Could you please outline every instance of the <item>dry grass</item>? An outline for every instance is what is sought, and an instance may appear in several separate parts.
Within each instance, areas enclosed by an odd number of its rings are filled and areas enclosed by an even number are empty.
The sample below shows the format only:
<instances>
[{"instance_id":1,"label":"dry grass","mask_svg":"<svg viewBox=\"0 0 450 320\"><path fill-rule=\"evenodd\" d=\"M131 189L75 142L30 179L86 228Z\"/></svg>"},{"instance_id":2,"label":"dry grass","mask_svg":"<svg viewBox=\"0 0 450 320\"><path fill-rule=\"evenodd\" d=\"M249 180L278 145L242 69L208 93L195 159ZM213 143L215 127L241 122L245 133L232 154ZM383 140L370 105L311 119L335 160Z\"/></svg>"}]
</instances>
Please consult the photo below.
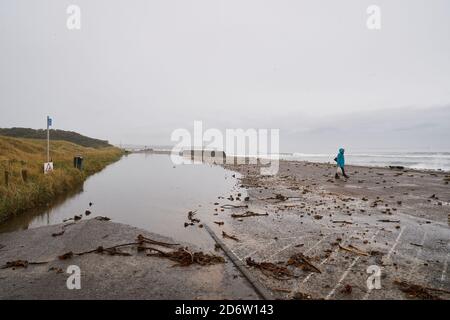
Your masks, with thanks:
<instances>
[{"instance_id":1,"label":"dry grass","mask_svg":"<svg viewBox=\"0 0 450 320\"><path fill-rule=\"evenodd\" d=\"M66 141L51 141L51 157L54 163L54 170L51 174L43 175L43 164L46 159L46 140L41 140L12 138L0 136L0 221L20 212L32 208L50 204L56 197L80 186L88 176L101 170L107 165L119 159L123 153L120 149L113 147L95 149L84 147ZM73 158L76 154L84 157L83 171L73 168ZM8 186L5 180L5 171L9 173ZM26 171L26 179L24 179L23 171Z\"/></svg>"}]
</instances>

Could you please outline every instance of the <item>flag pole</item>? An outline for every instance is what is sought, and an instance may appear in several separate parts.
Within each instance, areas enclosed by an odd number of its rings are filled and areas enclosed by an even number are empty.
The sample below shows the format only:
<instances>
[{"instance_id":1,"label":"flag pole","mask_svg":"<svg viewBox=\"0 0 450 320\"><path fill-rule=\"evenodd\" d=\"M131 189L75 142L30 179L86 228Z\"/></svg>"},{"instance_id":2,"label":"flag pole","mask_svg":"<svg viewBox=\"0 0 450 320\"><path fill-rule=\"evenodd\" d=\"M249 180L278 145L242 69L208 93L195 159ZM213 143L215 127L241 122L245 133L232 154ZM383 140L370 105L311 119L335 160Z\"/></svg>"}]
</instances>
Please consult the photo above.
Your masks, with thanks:
<instances>
[{"instance_id":1,"label":"flag pole","mask_svg":"<svg viewBox=\"0 0 450 320\"><path fill-rule=\"evenodd\" d=\"M50 162L50 158L49 143L49 116L47 116L47 162Z\"/></svg>"}]
</instances>

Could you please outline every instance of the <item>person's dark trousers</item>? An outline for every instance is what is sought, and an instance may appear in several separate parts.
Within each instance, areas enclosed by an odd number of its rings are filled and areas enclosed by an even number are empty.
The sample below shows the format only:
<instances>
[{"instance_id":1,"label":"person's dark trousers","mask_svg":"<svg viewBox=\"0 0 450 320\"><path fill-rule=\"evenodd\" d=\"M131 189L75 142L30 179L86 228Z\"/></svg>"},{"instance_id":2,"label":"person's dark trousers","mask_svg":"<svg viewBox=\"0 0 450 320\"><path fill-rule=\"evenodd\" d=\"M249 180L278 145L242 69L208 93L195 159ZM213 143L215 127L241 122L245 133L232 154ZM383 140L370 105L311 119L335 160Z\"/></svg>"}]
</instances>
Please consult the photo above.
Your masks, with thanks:
<instances>
[{"instance_id":1,"label":"person's dark trousers","mask_svg":"<svg viewBox=\"0 0 450 320\"><path fill-rule=\"evenodd\" d=\"M341 167L342 172L344 177L347 178L349 177L346 175L344 167Z\"/></svg>"}]
</instances>

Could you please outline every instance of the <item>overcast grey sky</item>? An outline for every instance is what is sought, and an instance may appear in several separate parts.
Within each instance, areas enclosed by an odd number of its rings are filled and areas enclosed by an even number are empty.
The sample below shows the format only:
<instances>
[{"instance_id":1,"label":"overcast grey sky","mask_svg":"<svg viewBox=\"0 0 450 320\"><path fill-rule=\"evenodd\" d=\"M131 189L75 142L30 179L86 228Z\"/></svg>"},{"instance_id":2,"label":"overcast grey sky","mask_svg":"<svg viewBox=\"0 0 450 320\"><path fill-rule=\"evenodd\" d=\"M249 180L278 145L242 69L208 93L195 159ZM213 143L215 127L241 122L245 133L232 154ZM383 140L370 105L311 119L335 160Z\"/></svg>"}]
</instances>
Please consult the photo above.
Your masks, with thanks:
<instances>
[{"instance_id":1,"label":"overcast grey sky","mask_svg":"<svg viewBox=\"0 0 450 320\"><path fill-rule=\"evenodd\" d=\"M1 0L0 6L0 127L44 127L46 114L53 116L55 128L77 131L90 136L107 139L114 143L169 144L172 130L182 127L191 128L193 120L203 120L206 127L229 128L281 128L281 151L315 152L341 145L356 148L372 147L450 150L450 1L446 0L320 0L58 0ZM81 30L68 30L66 9L71 3L81 7ZM376 3L381 9L381 30L368 30L366 7Z\"/></svg>"}]
</instances>

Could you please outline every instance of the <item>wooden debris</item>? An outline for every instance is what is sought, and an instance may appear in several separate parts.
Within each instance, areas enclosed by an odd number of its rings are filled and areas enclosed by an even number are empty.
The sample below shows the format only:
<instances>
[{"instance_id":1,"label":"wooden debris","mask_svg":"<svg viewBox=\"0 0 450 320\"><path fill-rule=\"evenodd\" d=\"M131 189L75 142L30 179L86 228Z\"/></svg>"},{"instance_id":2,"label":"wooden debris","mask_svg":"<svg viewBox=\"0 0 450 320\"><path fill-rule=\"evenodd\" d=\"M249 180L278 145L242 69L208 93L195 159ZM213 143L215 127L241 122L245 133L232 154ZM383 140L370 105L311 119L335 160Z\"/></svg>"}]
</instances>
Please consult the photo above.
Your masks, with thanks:
<instances>
[{"instance_id":1,"label":"wooden debris","mask_svg":"<svg viewBox=\"0 0 450 320\"><path fill-rule=\"evenodd\" d=\"M293 300L312 300L312 296L308 294L298 291L294 293L292 297Z\"/></svg>"},{"instance_id":2,"label":"wooden debris","mask_svg":"<svg viewBox=\"0 0 450 320\"><path fill-rule=\"evenodd\" d=\"M140 244L146 243L158 245L168 247L178 245L180 244L174 243L168 243L154 240L143 236L144 235L139 234L136 239L136 241Z\"/></svg>"},{"instance_id":3,"label":"wooden debris","mask_svg":"<svg viewBox=\"0 0 450 320\"><path fill-rule=\"evenodd\" d=\"M127 256L131 256L131 253L121 251L117 248L132 246L137 246L138 251L149 250L155 251L166 254L162 251L158 249L152 247L148 247L142 246L146 243L165 247L169 247L180 244L174 243L168 243L155 240L142 236L144 235L139 234L136 239L136 242L126 243L106 248L100 246L95 249L82 252L75 253L71 251L65 253L57 257L60 260L67 260L72 258L75 256L81 256L86 254L95 253L101 254L105 253L111 255ZM7 262L7 264L1 267L2 269L6 268L23 267L25 268L29 265L44 264L49 262L29 262L25 260L17 260L13 261ZM209 255L200 254L194 258L199 261L195 263L202 264L205 258L207 263Z\"/></svg>"},{"instance_id":4,"label":"wooden debris","mask_svg":"<svg viewBox=\"0 0 450 320\"><path fill-rule=\"evenodd\" d=\"M308 257L301 253L297 253L297 254L292 255L287 262L287 265L291 265L297 267L298 267L305 271L309 271L319 273L321 273L320 269L319 269L310 262Z\"/></svg>"},{"instance_id":5,"label":"wooden debris","mask_svg":"<svg viewBox=\"0 0 450 320\"><path fill-rule=\"evenodd\" d=\"M278 207L279 209L286 208L284 209L289 208L294 208L300 205L296 204L284 204L284 205Z\"/></svg>"},{"instance_id":6,"label":"wooden debris","mask_svg":"<svg viewBox=\"0 0 450 320\"><path fill-rule=\"evenodd\" d=\"M271 290L279 292L290 293L291 291L290 289L280 288L274 288Z\"/></svg>"},{"instance_id":7,"label":"wooden debris","mask_svg":"<svg viewBox=\"0 0 450 320\"><path fill-rule=\"evenodd\" d=\"M423 245L414 243L410 243L411 245L419 247L423 247Z\"/></svg>"},{"instance_id":8,"label":"wooden debris","mask_svg":"<svg viewBox=\"0 0 450 320\"><path fill-rule=\"evenodd\" d=\"M222 231L222 234L223 238L228 238L236 241L240 241L239 240L236 236L227 234L225 231Z\"/></svg>"},{"instance_id":9,"label":"wooden debris","mask_svg":"<svg viewBox=\"0 0 450 320\"><path fill-rule=\"evenodd\" d=\"M19 267L26 268L28 267L28 261L24 260L16 260L14 261L7 261L5 265L1 267L2 269L11 268Z\"/></svg>"},{"instance_id":10,"label":"wooden debris","mask_svg":"<svg viewBox=\"0 0 450 320\"><path fill-rule=\"evenodd\" d=\"M423 300L440 300L442 299L438 296L430 292L431 291L441 291L438 289L436 289L424 287L420 285L414 284L409 283L405 281L401 281L395 280L393 283L397 285L401 291L405 293L411 298L417 298Z\"/></svg>"},{"instance_id":11,"label":"wooden debris","mask_svg":"<svg viewBox=\"0 0 450 320\"><path fill-rule=\"evenodd\" d=\"M104 248L101 246L100 246L94 251L97 253L101 253L99 254L106 253L110 255L128 256L131 256L131 254L126 252L119 251L117 248L117 247Z\"/></svg>"},{"instance_id":12,"label":"wooden debris","mask_svg":"<svg viewBox=\"0 0 450 320\"><path fill-rule=\"evenodd\" d=\"M110 221L111 219L107 217L102 216L98 216L94 218L97 220L102 221Z\"/></svg>"},{"instance_id":13,"label":"wooden debris","mask_svg":"<svg viewBox=\"0 0 450 320\"><path fill-rule=\"evenodd\" d=\"M389 168L392 169L403 170L404 168L404 166L394 166L390 165Z\"/></svg>"},{"instance_id":14,"label":"wooden debris","mask_svg":"<svg viewBox=\"0 0 450 320\"><path fill-rule=\"evenodd\" d=\"M64 234L65 232L65 230L61 230L63 231L57 232L52 234L52 237L56 237Z\"/></svg>"},{"instance_id":15,"label":"wooden debris","mask_svg":"<svg viewBox=\"0 0 450 320\"><path fill-rule=\"evenodd\" d=\"M401 221L399 220L393 220L385 219L381 219L377 221L380 221L378 222L393 223L398 223Z\"/></svg>"},{"instance_id":16,"label":"wooden debris","mask_svg":"<svg viewBox=\"0 0 450 320\"><path fill-rule=\"evenodd\" d=\"M214 221L214 223L220 226L224 225L224 222L222 221Z\"/></svg>"},{"instance_id":17,"label":"wooden debris","mask_svg":"<svg viewBox=\"0 0 450 320\"><path fill-rule=\"evenodd\" d=\"M180 248L177 250L169 252L165 252L161 250L154 248L149 248L149 249L157 252L152 254L147 254L147 256L155 256L167 258L178 263L173 266L188 266L192 264L198 264L203 266L221 263L225 263L225 259L220 256L209 254L205 254L202 252L191 252L186 248Z\"/></svg>"},{"instance_id":18,"label":"wooden debris","mask_svg":"<svg viewBox=\"0 0 450 320\"><path fill-rule=\"evenodd\" d=\"M257 213L250 211L246 211L245 213L241 214L231 214L231 217L236 218L240 218L256 216L268 216L268 213L264 213L264 214Z\"/></svg>"},{"instance_id":19,"label":"wooden debris","mask_svg":"<svg viewBox=\"0 0 450 320\"><path fill-rule=\"evenodd\" d=\"M353 224L353 222L342 220L332 220L333 223L337 223L348 224Z\"/></svg>"},{"instance_id":20,"label":"wooden debris","mask_svg":"<svg viewBox=\"0 0 450 320\"><path fill-rule=\"evenodd\" d=\"M275 198L273 198L281 201L285 201L289 198L281 194L276 194Z\"/></svg>"},{"instance_id":21,"label":"wooden debris","mask_svg":"<svg viewBox=\"0 0 450 320\"><path fill-rule=\"evenodd\" d=\"M62 268L54 267L50 267L48 271L50 272L51 271L55 271L57 273L62 273L64 272Z\"/></svg>"},{"instance_id":22,"label":"wooden debris","mask_svg":"<svg viewBox=\"0 0 450 320\"><path fill-rule=\"evenodd\" d=\"M240 205L224 204L226 205L221 205L220 208L226 209L241 208L248 208L248 205Z\"/></svg>"},{"instance_id":23,"label":"wooden debris","mask_svg":"<svg viewBox=\"0 0 450 320\"><path fill-rule=\"evenodd\" d=\"M188 220L192 222L193 223L199 223L200 221L199 219L195 218L194 217L194 216L197 212L197 210L193 211L189 211L188 214Z\"/></svg>"},{"instance_id":24,"label":"wooden debris","mask_svg":"<svg viewBox=\"0 0 450 320\"><path fill-rule=\"evenodd\" d=\"M342 290L340 292L344 294L347 294L348 295L352 293L352 286L350 284L346 284Z\"/></svg>"},{"instance_id":25,"label":"wooden debris","mask_svg":"<svg viewBox=\"0 0 450 320\"><path fill-rule=\"evenodd\" d=\"M269 276L274 278L278 280L286 280L294 278L294 276L290 270L285 267L281 266L278 266L272 263L268 262L264 262L258 263L253 260L249 257L246 260L247 265L260 269L266 276Z\"/></svg>"},{"instance_id":26,"label":"wooden debris","mask_svg":"<svg viewBox=\"0 0 450 320\"><path fill-rule=\"evenodd\" d=\"M291 196L285 196L281 194L275 194L275 196L274 197L270 197L261 199L259 200L278 200L278 202L282 202L286 201L290 199L302 199L301 197L295 196L289 197ZM304 194L307 192L303 191L303 195Z\"/></svg>"},{"instance_id":27,"label":"wooden debris","mask_svg":"<svg viewBox=\"0 0 450 320\"><path fill-rule=\"evenodd\" d=\"M74 255L72 251L70 251L62 255L58 256L58 259L63 260L71 259L73 256Z\"/></svg>"},{"instance_id":28,"label":"wooden debris","mask_svg":"<svg viewBox=\"0 0 450 320\"><path fill-rule=\"evenodd\" d=\"M132 255L130 253L124 252L117 250L118 248L132 246L137 246L138 251L150 249L154 250L154 248L148 248L143 246L144 243L147 243L160 246L168 247L173 246L179 244L173 243L167 243L154 240L143 236L140 233L137 237L136 242L125 243L110 247L105 248L102 246L100 246L95 249L90 250L82 252L75 253L71 251L64 254L58 257L61 260L65 260L70 259L74 256L80 256L92 253L100 253L98 254L106 253L110 255L128 256Z\"/></svg>"},{"instance_id":29,"label":"wooden debris","mask_svg":"<svg viewBox=\"0 0 450 320\"><path fill-rule=\"evenodd\" d=\"M26 260L13 260L15 261L10 261L6 262L6 264L0 268L0 269L13 268L19 268L17 267L27 268L29 264L30 265L39 265L49 263L47 262L30 262Z\"/></svg>"},{"instance_id":30,"label":"wooden debris","mask_svg":"<svg viewBox=\"0 0 450 320\"><path fill-rule=\"evenodd\" d=\"M351 245L350 245L347 247L345 247L339 244L339 248L345 251L351 252L356 254L366 256L370 256L370 254L363 251Z\"/></svg>"}]
</instances>

